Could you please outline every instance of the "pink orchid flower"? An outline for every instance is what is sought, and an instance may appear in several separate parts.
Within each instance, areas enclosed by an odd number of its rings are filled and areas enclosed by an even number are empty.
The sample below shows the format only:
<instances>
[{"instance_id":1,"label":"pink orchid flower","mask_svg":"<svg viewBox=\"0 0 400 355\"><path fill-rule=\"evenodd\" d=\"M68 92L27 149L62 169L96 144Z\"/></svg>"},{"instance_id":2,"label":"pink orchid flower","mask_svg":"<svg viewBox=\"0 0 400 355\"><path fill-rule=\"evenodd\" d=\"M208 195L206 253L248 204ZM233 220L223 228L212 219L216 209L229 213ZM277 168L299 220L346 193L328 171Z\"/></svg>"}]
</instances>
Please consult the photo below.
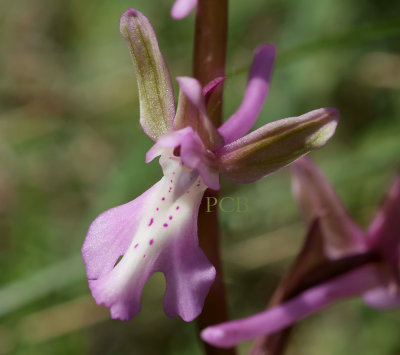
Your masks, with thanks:
<instances>
[{"instance_id":1,"label":"pink orchid flower","mask_svg":"<svg viewBox=\"0 0 400 355\"><path fill-rule=\"evenodd\" d=\"M323 239L324 252L328 260L337 260L356 255L370 255L370 262L309 288L288 301L247 318L224 323L206 328L201 335L206 342L221 347L230 347L240 342L271 334L281 330L342 299L361 295L366 303L374 308L387 309L400 306L400 280L399 276L400 246L400 176L395 180L383 205L374 218L367 233L363 233L359 226L352 220L343 206L333 188L313 163L304 157L293 164L293 191L307 224L318 217L319 223L311 228L310 233L315 233L315 237Z\"/></svg>"},{"instance_id":2,"label":"pink orchid flower","mask_svg":"<svg viewBox=\"0 0 400 355\"><path fill-rule=\"evenodd\" d=\"M311 223L312 219L319 218L321 226L321 233L324 239L324 252L329 259L338 259L358 254L376 254L380 262L376 264L376 268L379 272L381 281L378 286L363 294L364 300L371 306L385 309L400 306L399 275L400 237L400 176L395 179L382 206L377 212L365 234L349 215L330 183L312 162L308 159L302 158L292 166L293 176L292 182L293 192L306 223Z\"/></svg>"},{"instance_id":3,"label":"pink orchid flower","mask_svg":"<svg viewBox=\"0 0 400 355\"><path fill-rule=\"evenodd\" d=\"M179 315L184 321L191 321L201 312L205 298L215 277L215 270L199 247L197 233L197 218L200 203L206 188L219 189L219 173L239 183L252 182L288 164L311 150L323 146L334 133L339 113L333 108L318 109L298 117L283 119L269 124L247 135L256 120L268 91L275 51L272 45L263 45L256 51L244 99L237 112L217 130L207 115L207 102L214 89L224 78L218 78L203 88L196 79L188 77L176 78L180 86L179 104L176 112L170 74L159 48L153 28L147 18L137 10L130 9L121 18L120 29L130 48L138 82L140 101L140 122L144 131L155 143L146 156L146 163L160 155L160 163L164 176L159 182L134 200L100 214L90 226L82 248L82 253L92 294L98 304L103 304L111 309L111 317L127 321L139 312L142 290L147 279L155 272L163 272L166 280L164 308L167 315L172 317Z\"/></svg>"},{"instance_id":4,"label":"pink orchid flower","mask_svg":"<svg viewBox=\"0 0 400 355\"><path fill-rule=\"evenodd\" d=\"M171 10L171 16L175 19L180 20L178 19L182 19L188 15L197 5L197 0L176 0Z\"/></svg>"}]
</instances>

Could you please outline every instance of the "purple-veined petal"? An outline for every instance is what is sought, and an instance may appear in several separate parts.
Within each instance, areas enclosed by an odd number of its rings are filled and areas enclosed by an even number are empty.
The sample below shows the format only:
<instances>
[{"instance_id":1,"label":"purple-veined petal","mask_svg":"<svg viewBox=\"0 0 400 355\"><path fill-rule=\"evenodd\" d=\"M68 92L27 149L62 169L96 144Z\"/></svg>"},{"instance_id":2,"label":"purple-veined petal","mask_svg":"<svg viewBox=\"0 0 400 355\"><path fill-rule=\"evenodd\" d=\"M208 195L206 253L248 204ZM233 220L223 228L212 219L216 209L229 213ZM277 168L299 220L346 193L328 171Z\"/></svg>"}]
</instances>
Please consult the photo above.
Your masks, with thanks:
<instances>
[{"instance_id":1,"label":"purple-veined petal","mask_svg":"<svg viewBox=\"0 0 400 355\"><path fill-rule=\"evenodd\" d=\"M206 103L201 84L196 79L189 77L178 77L177 80L183 93L180 96L181 99L183 94L189 102L184 101L183 105L185 109L178 107L175 125L176 128L189 125L198 133L203 143L207 149L213 150L223 145L223 140L208 116L206 108ZM193 106L188 108L189 103Z\"/></svg>"},{"instance_id":2,"label":"purple-veined petal","mask_svg":"<svg viewBox=\"0 0 400 355\"><path fill-rule=\"evenodd\" d=\"M276 50L274 46L269 44L265 44L256 49L251 69L250 70L248 82L244 97L240 107L218 130L227 144L233 142L246 134L253 126L257 119L269 90L269 84L276 53Z\"/></svg>"},{"instance_id":3,"label":"purple-veined petal","mask_svg":"<svg viewBox=\"0 0 400 355\"><path fill-rule=\"evenodd\" d=\"M336 259L348 255L366 251L367 247L367 243L366 236L358 225L354 222L345 209L335 191L323 174L318 169L308 158L304 157L295 162L292 166L292 190L302 215L307 225L310 224L314 219L318 217L320 221L320 226L324 240L324 250L328 258Z\"/></svg>"},{"instance_id":4,"label":"purple-veined petal","mask_svg":"<svg viewBox=\"0 0 400 355\"><path fill-rule=\"evenodd\" d=\"M216 163L214 154L206 150L198 134L191 127L187 127L166 135L162 136L150 150L146 153L146 162L149 162L162 153L167 148L173 149L180 146L180 156L183 164L187 167L197 170L202 178L205 184L212 189L216 190L220 189L218 170Z\"/></svg>"},{"instance_id":5,"label":"purple-veined petal","mask_svg":"<svg viewBox=\"0 0 400 355\"><path fill-rule=\"evenodd\" d=\"M279 331L296 322L330 305L339 300L359 295L364 292L379 285L380 280L374 265L367 265L305 291L293 299L280 305L244 319L228 322L206 328L202 331L201 336L203 340L215 346L226 348L231 347L241 342L270 334Z\"/></svg>"},{"instance_id":6,"label":"purple-veined petal","mask_svg":"<svg viewBox=\"0 0 400 355\"><path fill-rule=\"evenodd\" d=\"M176 0L171 10L171 16L175 19L180 20L178 19L182 19L188 15L193 9L197 4L197 0Z\"/></svg>"},{"instance_id":7,"label":"purple-veined petal","mask_svg":"<svg viewBox=\"0 0 400 355\"><path fill-rule=\"evenodd\" d=\"M179 315L186 321L192 320L200 313L206 296L215 276L215 270L198 246L197 235L197 218L199 206L206 187L196 171L187 168L181 164L180 158L173 156L171 150L166 150L160 160L165 176L147 192L131 203L117 207L99 216L92 224L82 250L89 279L89 285L96 302L110 308L112 318L128 320L139 312L141 296L144 284L153 273L159 271L164 273L167 283L167 289L164 302L166 313L171 316ZM123 258L114 266L120 253Z\"/></svg>"},{"instance_id":8,"label":"purple-veined petal","mask_svg":"<svg viewBox=\"0 0 400 355\"><path fill-rule=\"evenodd\" d=\"M228 178L239 183L248 183L253 182L267 175L272 172L289 164L303 155L315 149L322 147L333 135L335 131L339 117L338 111L333 108L322 108L310 112L298 117L288 118L269 123L255 131L223 147L216 152L221 173Z\"/></svg>"},{"instance_id":9,"label":"purple-veined petal","mask_svg":"<svg viewBox=\"0 0 400 355\"><path fill-rule=\"evenodd\" d=\"M169 71L159 48L155 33L148 19L140 12L134 9L130 9L122 15L120 23L120 30L122 35L128 43L136 73L139 90L140 108L140 122L145 133L155 142L161 135L172 132L173 121L175 114L175 108L173 88Z\"/></svg>"}]
</instances>

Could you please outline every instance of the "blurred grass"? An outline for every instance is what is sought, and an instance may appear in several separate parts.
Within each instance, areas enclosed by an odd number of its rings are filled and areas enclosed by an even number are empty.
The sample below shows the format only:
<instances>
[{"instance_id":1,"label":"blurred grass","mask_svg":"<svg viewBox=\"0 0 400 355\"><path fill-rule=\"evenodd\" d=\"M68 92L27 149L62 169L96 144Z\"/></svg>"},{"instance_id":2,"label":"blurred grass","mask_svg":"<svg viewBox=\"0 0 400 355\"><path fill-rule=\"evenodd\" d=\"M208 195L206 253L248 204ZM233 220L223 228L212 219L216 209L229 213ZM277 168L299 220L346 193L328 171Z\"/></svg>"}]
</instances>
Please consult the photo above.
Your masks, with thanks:
<instances>
[{"instance_id":1,"label":"blurred grass","mask_svg":"<svg viewBox=\"0 0 400 355\"><path fill-rule=\"evenodd\" d=\"M128 51L118 32L119 17L128 7L136 7L148 15L156 30L162 50L174 76L190 74L193 16L177 23L168 17L171 1L99 1L21 0L13 3L0 2L0 246L0 314L0 354L201 354L194 325L166 317L162 310L163 279L158 274L146 285L141 314L128 324L109 320L106 310L95 306L90 297L78 253L89 222L103 210L132 199L153 184L160 176L159 164L144 165L144 154L151 144L139 127L137 90ZM355 219L366 227L400 165L400 22L398 1L295 0L247 1L232 0L230 8L230 38L225 108L226 117L235 110L245 87L246 73L254 48L262 42L274 42L280 52L269 98L256 126L287 116L293 116L321 106L338 106L342 114L338 132L328 146L313 155L335 186ZM288 173L284 170L252 185L239 186L224 180L223 195L248 197L250 209L248 214L222 214L223 248L232 317L244 316L263 308L302 239L304 233L290 195ZM363 306L358 299L337 306L306 321L296 333L290 354L397 354L400 348L396 330L399 326L399 312L380 314ZM240 347L244 354L249 344Z\"/></svg>"}]
</instances>

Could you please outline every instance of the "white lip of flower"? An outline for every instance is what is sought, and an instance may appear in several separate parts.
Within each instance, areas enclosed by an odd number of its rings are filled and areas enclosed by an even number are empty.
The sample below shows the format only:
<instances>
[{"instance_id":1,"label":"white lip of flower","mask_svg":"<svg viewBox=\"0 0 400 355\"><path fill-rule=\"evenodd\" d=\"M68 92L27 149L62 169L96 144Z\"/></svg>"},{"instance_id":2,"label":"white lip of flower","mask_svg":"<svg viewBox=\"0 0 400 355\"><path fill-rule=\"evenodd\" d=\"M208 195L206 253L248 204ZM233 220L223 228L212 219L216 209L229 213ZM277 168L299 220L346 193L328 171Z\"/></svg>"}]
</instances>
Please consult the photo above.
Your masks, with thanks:
<instances>
[{"instance_id":1,"label":"white lip of flower","mask_svg":"<svg viewBox=\"0 0 400 355\"><path fill-rule=\"evenodd\" d=\"M129 264L128 273L133 268L138 268L146 262L150 262L159 255L165 244L170 241L179 233L180 225L180 221L190 219L192 215L192 210L195 205L194 201L201 199L207 187L202 181L197 171L190 169L183 165L178 157L163 154L160 160L164 173L164 177L160 180L158 188L154 195L160 197L154 201L148 212L144 215L143 219L127 252L114 269L116 273L121 269L125 269L125 264Z\"/></svg>"},{"instance_id":2,"label":"white lip of flower","mask_svg":"<svg viewBox=\"0 0 400 355\"><path fill-rule=\"evenodd\" d=\"M161 156L160 161L164 174L163 178L159 181L140 223L136 231L132 237L132 241L125 254L109 273L106 277L112 283L112 287L106 282L99 280L89 280L93 292L101 296L97 299L98 303L108 303L112 314L119 314L121 306L120 301L123 294L129 293L134 289L142 289L145 281L157 267L158 259L168 245L182 234L182 229L187 224L193 223L193 211L200 202L207 187L203 182L198 172L183 165L180 158L173 155L169 148Z\"/></svg>"}]
</instances>

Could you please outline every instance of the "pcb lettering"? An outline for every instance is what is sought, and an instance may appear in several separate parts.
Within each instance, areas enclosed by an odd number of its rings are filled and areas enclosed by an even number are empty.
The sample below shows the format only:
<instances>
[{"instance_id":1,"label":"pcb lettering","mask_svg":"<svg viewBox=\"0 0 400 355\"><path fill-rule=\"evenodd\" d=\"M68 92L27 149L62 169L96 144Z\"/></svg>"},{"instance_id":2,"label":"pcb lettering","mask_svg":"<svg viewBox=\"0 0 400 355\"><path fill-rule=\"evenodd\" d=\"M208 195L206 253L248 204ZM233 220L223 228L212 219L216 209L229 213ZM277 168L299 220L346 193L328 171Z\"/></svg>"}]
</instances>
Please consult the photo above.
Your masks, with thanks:
<instances>
[{"instance_id":1,"label":"pcb lettering","mask_svg":"<svg viewBox=\"0 0 400 355\"><path fill-rule=\"evenodd\" d=\"M244 197L235 197L237 198L227 196L222 198L218 201L217 197L206 197L207 203L206 212L212 212L214 207L219 208L221 212L228 213L236 212L237 213L244 213L249 211L248 204L248 198Z\"/></svg>"}]
</instances>

